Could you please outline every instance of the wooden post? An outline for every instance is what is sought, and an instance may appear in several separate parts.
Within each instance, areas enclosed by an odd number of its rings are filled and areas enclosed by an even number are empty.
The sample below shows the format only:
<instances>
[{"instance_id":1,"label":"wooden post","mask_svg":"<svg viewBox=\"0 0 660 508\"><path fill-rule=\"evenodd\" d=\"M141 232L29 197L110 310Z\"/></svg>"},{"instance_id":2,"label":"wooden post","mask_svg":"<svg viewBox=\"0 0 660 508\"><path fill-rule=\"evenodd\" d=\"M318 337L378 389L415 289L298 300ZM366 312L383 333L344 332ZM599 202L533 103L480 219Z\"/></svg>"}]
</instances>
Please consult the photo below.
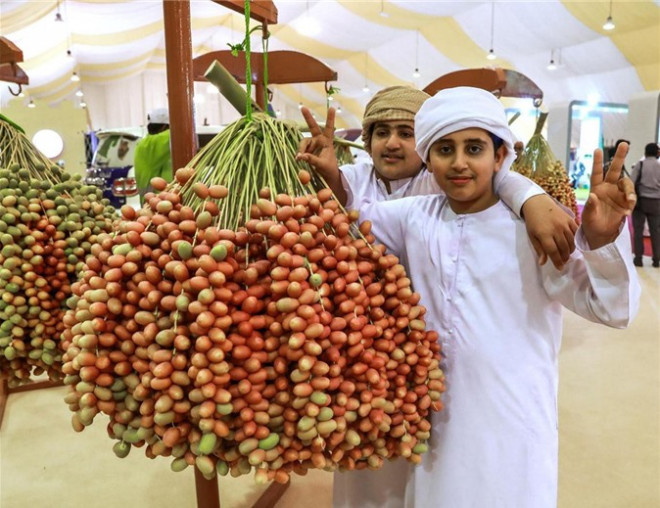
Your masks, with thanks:
<instances>
[{"instance_id":1,"label":"wooden post","mask_svg":"<svg viewBox=\"0 0 660 508\"><path fill-rule=\"evenodd\" d=\"M168 98L170 119L172 163L173 171L185 166L193 158L197 148L194 125L193 110L193 98L194 94L192 66L192 48L189 0L163 0ZM198 508L220 508L217 476L210 480L205 479L195 466L195 480Z\"/></svg>"},{"instance_id":2,"label":"wooden post","mask_svg":"<svg viewBox=\"0 0 660 508\"><path fill-rule=\"evenodd\" d=\"M193 112L193 99L194 93L192 63L192 49L189 0L163 0L165 38L168 100L170 119L172 162L174 171L187 165L196 153L197 148Z\"/></svg>"},{"instance_id":3,"label":"wooden post","mask_svg":"<svg viewBox=\"0 0 660 508\"><path fill-rule=\"evenodd\" d=\"M197 148L194 126L193 109L193 73L190 19L190 0L163 0L168 94L168 100L170 116L171 142L173 166L174 170L184 166L193 158ZM195 466L195 481L198 508L220 508L218 484L217 476L210 480L205 479ZM260 508L273 507L290 483L282 485L272 482L257 502Z\"/></svg>"},{"instance_id":4,"label":"wooden post","mask_svg":"<svg viewBox=\"0 0 660 508\"><path fill-rule=\"evenodd\" d=\"M213 479L209 480L204 477L197 467L194 467L195 481L197 504L197 508L220 508L219 492L217 474Z\"/></svg>"}]
</instances>

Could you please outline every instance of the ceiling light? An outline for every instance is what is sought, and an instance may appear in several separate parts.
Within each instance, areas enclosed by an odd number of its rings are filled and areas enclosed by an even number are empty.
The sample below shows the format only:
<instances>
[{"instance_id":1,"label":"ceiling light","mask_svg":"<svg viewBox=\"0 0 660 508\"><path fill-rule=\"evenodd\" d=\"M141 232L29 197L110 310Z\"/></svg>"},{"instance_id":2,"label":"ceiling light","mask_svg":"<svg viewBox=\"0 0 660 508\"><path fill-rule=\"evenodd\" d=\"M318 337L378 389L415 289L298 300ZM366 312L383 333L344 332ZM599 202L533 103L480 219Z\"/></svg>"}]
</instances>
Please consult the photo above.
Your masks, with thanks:
<instances>
[{"instance_id":1,"label":"ceiling light","mask_svg":"<svg viewBox=\"0 0 660 508\"><path fill-rule=\"evenodd\" d=\"M338 114L341 114L342 113L342 109L341 106L338 106L336 110L337 115Z\"/></svg>"},{"instance_id":2,"label":"ceiling light","mask_svg":"<svg viewBox=\"0 0 660 508\"><path fill-rule=\"evenodd\" d=\"M368 84L368 54L369 53L365 52L364 73L364 77L365 81L362 90L365 93L369 93L370 91Z\"/></svg>"},{"instance_id":3,"label":"ceiling light","mask_svg":"<svg viewBox=\"0 0 660 508\"><path fill-rule=\"evenodd\" d=\"M79 90L76 91L75 94L77 97L83 97L83 91L79 89Z\"/></svg>"},{"instance_id":4,"label":"ceiling light","mask_svg":"<svg viewBox=\"0 0 660 508\"><path fill-rule=\"evenodd\" d=\"M551 50L550 60L547 66L547 70L552 71L556 70L557 68L557 66L554 59L554 49Z\"/></svg>"},{"instance_id":5,"label":"ceiling light","mask_svg":"<svg viewBox=\"0 0 660 508\"><path fill-rule=\"evenodd\" d=\"M300 101L298 106L300 110L303 106L303 103L301 102Z\"/></svg>"},{"instance_id":6,"label":"ceiling light","mask_svg":"<svg viewBox=\"0 0 660 508\"><path fill-rule=\"evenodd\" d=\"M57 22L62 22L63 20L62 16L60 12L60 4L59 0L57 2L55 18L56 23Z\"/></svg>"},{"instance_id":7,"label":"ceiling light","mask_svg":"<svg viewBox=\"0 0 660 508\"><path fill-rule=\"evenodd\" d=\"M602 28L605 30L613 30L615 27L615 25L613 21L611 16L608 16L606 22L604 23Z\"/></svg>"},{"instance_id":8,"label":"ceiling light","mask_svg":"<svg viewBox=\"0 0 660 508\"><path fill-rule=\"evenodd\" d=\"M79 82L80 80L80 78L76 72L74 71L70 79L73 82Z\"/></svg>"},{"instance_id":9,"label":"ceiling light","mask_svg":"<svg viewBox=\"0 0 660 508\"><path fill-rule=\"evenodd\" d=\"M487 59L492 60L496 59L497 57L494 51L494 27L495 23L494 18L494 1L491 1L491 30L490 45L490 49L487 55Z\"/></svg>"},{"instance_id":10,"label":"ceiling light","mask_svg":"<svg viewBox=\"0 0 660 508\"><path fill-rule=\"evenodd\" d=\"M321 26L317 19L309 15L309 1L306 5L306 10L305 14L296 20L293 25L296 31L300 34L305 36L312 37L319 35L321 31Z\"/></svg>"},{"instance_id":11,"label":"ceiling light","mask_svg":"<svg viewBox=\"0 0 660 508\"><path fill-rule=\"evenodd\" d=\"M327 98L328 101L332 101L335 99L331 96L333 95L328 95Z\"/></svg>"},{"instance_id":12,"label":"ceiling light","mask_svg":"<svg viewBox=\"0 0 660 508\"><path fill-rule=\"evenodd\" d=\"M80 107L83 109L85 109L87 106L86 102L82 101L81 100Z\"/></svg>"},{"instance_id":13,"label":"ceiling light","mask_svg":"<svg viewBox=\"0 0 660 508\"><path fill-rule=\"evenodd\" d=\"M381 0L381 7L379 15L382 17L387 18L389 17L389 15L384 9L384 0Z\"/></svg>"},{"instance_id":14,"label":"ceiling light","mask_svg":"<svg viewBox=\"0 0 660 508\"><path fill-rule=\"evenodd\" d=\"M418 61L419 59L419 31L416 32L415 63L415 68L413 74L413 78L418 78L420 77Z\"/></svg>"},{"instance_id":15,"label":"ceiling light","mask_svg":"<svg viewBox=\"0 0 660 508\"><path fill-rule=\"evenodd\" d=\"M23 98L25 97L25 93L22 91L21 90L17 97L19 98Z\"/></svg>"},{"instance_id":16,"label":"ceiling light","mask_svg":"<svg viewBox=\"0 0 660 508\"><path fill-rule=\"evenodd\" d=\"M610 0L609 9L609 14L605 22L602 27L605 30L613 30L615 27L612 16L612 0Z\"/></svg>"},{"instance_id":17,"label":"ceiling light","mask_svg":"<svg viewBox=\"0 0 660 508\"><path fill-rule=\"evenodd\" d=\"M276 110L276 115L277 117L281 116L281 110L279 109Z\"/></svg>"},{"instance_id":18,"label":"ceiling light","mask_svg":"<svg viewBox=\"0 0 660 508\"><path fill-rule=\"evenodd\" d=\"M35 108L36 106L33 100L31 98L27 106L29 108Z\"/></svg>"}]
</instances>

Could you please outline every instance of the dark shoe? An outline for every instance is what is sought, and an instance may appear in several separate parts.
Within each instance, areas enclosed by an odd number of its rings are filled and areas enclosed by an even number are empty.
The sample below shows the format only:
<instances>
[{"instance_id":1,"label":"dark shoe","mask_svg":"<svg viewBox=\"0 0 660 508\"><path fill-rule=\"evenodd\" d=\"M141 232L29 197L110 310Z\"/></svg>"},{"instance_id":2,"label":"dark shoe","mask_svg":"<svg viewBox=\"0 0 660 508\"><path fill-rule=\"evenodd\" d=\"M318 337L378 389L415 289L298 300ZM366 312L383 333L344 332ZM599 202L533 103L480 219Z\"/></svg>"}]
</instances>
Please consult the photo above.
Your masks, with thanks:
<instances>
[{"instance_id":1,"label":"dark shoe","mask_svg":"<svg viewBox=\"0 0 660 508\"><path fill-rule=\"evenodd\" d=\"M634 258L633 262L635 266L641 267L643 266L642 259L640 258Z\"/></svg>"},{"instance_id":2,"label":"dark shoe","mask_svg":"<svg viewBox=\"0 0 660 508\"><path fill-rule=\"evenodd\" d=\"M655 259L652 263L652 266L656 268L660 267L660 261L656 260Z\"/></svg>"}]
</instances>

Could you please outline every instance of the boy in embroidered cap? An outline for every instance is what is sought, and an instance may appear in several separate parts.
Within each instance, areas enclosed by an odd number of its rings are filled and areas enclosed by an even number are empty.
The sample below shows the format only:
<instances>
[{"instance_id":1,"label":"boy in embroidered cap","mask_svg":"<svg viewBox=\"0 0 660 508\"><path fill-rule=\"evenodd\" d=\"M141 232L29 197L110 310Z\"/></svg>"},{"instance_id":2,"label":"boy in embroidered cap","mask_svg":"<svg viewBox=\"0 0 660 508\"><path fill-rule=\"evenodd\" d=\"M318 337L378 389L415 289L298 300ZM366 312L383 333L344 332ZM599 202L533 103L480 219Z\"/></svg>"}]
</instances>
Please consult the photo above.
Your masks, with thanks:
<instances>
[{"instance_id":1,"label":"boy in embroidered cap","mask_svg":"<svg viewBox=\"0 0 660 508\"><path fill-rule=\"evenodd\" d=\"M335 112L334 108L329 108L324 129L320 128L307 108L303 107L301 111L310 129L312 136L301 141L298 158L307 162L325 179L339 201L349 209L360 209L365 203L418 195L436 194L442 192L429 172L424 171L424 162L415 151L415 114L429 97L427 93L408 86L394 86L378 91L366 106L362 126L362 138L365 150L372 158L339 167L334 151L333 140ZM538 262L543 263L549 257L558 268L567 260L574 248L573 236L577 226L571 217L539 187L518 173L508 172L509 168L497 182L496 190L501 199L506 203L520 216L524 215L529 234L540 257Z\"/></svg>"},{"instance_id":2,"label":"boy in embroidered cap","mask_svg":"<svg viewBox=\"0 0 660 508\"><path fill-rule=\"evenodd\" d=\"M444 395L445 410L433 415L429 449L419 466L411 467L405 494L405 508L445 507L462 508L498 506L511 507L557 508L558 447L557 411L558 357L562 333L562 306L589 320L617 328L627 328L638 309L640 288L632 259L629 233L624 222L634 196L630 179L619 180L626 147L618 150L610 170L603 179L601 150L595 152L590 195L576 237L576 249L562 271L549 264L539 266L521 220L494 193L494 183L514 160L513 139L500 100L482 89L459 87L440 91L420 108L415 120L417 151L446 195L409 197L366 205L361 214L372 223L372 234L403 262L415 290L420 294L429 328L438 331L443 350L447 389Z\"/></svg>"}]
</instances>

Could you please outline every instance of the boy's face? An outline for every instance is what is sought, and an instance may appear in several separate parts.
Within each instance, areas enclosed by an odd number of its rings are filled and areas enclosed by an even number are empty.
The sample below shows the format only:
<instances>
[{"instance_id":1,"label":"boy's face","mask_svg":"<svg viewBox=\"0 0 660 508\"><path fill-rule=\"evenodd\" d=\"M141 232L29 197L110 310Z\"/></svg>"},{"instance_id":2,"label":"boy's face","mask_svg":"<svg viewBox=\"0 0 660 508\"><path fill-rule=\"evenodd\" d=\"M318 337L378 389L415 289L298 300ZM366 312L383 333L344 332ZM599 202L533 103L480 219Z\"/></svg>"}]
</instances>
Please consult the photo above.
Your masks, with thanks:
<instances>
[{"instance_id":1,"label":"boy's face","mask_svg":"<svg viewBox=\"0 0 660 508\"><path fill-rule=\"evenodd\" d=\"M507 152L506 147L502 145L495 153L493 142L489 134L485 130L477 128L471 128L454 132L436 141L429 150L428 168L433 174L437 183L444 191L453 210L457 213L472 213L484 210L498 201L493 189L493 176L501 167Z\"/></svg>"},{"instance_id":2,"label":"boy's face","mask_svg":"<svg viewBox=\"0 0 660 508\"><path fill-rule=\"evenodd\" d=\"M377 171L383 180L390 181L411 177L417 174L422 166L422 161L415 151L414 122L405 120L378 122L374 125L370 143L372 160Z\"/></svg>"}]
</instances>

